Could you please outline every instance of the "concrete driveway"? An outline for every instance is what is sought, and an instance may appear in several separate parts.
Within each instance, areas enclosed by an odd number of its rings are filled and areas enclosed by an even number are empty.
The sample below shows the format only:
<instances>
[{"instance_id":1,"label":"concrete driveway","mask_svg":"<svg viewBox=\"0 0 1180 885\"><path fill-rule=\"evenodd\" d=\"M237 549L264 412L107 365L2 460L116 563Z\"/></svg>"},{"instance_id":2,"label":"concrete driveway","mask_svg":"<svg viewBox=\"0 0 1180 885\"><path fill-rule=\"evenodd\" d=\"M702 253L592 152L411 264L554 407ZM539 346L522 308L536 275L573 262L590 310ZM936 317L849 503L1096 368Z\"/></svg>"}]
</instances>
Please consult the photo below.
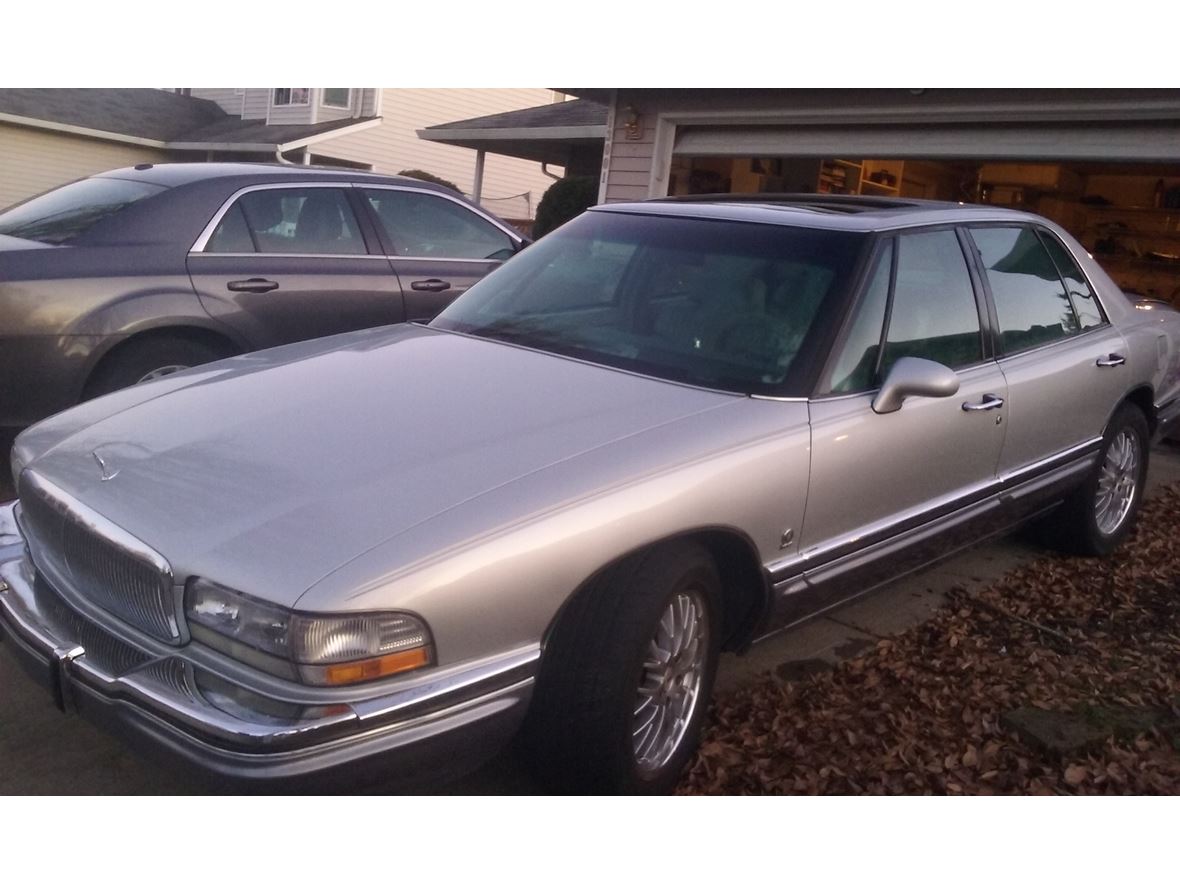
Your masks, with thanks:
<instances>
[{"instance_id":1,"label":"concrete driveway","mask_svg":"<svg viewBox=\"0 0 1180 885\"><path fill-rule=\"evenodd\" d=\"M185 771L147 759L80 718L59 713L47 695L29 681L6 652L0 654L0 794L180 794L237 791L215 781L199 778ZM923 573L901 581L804 626L759 643L745 657L723 656L716 691L724 693L770 670L783 679L792 679L861 653L882 638L922 622L943 603L945 592L957 586L981 588L1011 569L1042 555L1042 550L1015 536L987 543ZM430 791L451 794L532 794L540 791L516 758L508 752L465 778ZM1180 481L1180 447L1160 446L1153 451L1148 495L1163 485ZM388 793L387 784L373 783L361 787L363 792Z\"/></svg>"}]
</instances>

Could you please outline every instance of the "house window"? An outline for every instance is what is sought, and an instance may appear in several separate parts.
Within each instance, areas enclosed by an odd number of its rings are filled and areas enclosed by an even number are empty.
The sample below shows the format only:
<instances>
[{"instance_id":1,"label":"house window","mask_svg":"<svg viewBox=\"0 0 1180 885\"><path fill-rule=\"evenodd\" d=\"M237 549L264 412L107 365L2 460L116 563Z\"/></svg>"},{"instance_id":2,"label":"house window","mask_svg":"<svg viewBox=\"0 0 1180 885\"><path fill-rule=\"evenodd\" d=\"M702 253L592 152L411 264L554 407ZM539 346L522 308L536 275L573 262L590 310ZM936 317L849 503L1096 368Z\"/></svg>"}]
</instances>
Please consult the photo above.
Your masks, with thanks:
<instances>
[{"instance_id":1,"label":"house window","mask_svg":"<svg viewBox=\"0 0 1180 885\"><path fill-rule=\"evenodd\" d=\"M322 106L326 107L347 109L350 108L351 88L324 88L322 91L321 102Z\"/></svg>"},{"instance_id":2,"label":"house window","mask_svg":"<svg viewBox=\"0 0 1180 885\"><path fill-rule=\"evenodd\" d=\"M305 105L309 104L310 88L285 88L281 89L273 89L272 104L276 106Z\"/></svg>"}]
</instances>

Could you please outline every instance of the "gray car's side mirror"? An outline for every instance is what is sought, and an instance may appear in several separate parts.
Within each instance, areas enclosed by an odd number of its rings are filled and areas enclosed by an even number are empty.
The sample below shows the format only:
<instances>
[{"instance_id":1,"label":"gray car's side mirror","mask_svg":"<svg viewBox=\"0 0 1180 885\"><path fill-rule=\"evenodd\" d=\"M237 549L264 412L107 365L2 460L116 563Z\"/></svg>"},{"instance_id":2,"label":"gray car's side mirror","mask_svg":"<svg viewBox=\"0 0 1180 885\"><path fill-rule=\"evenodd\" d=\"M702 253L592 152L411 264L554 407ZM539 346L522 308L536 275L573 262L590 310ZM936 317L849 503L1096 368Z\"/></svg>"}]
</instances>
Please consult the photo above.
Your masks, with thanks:
<instances>
[{"instance_id":1,"label":"gray car's side mirror","mask_svg":"<svg viewBox=\"0 0 1180 885\"><path fill-rule=\"evenodd\" d=\"M907 396L935 397L947 397L959 392L959 378L949 367L934 361L911 357L903 357L893 365L872 404L873 410L879 414L894 412L900 409Z\"/></svg>"}]
</instances>

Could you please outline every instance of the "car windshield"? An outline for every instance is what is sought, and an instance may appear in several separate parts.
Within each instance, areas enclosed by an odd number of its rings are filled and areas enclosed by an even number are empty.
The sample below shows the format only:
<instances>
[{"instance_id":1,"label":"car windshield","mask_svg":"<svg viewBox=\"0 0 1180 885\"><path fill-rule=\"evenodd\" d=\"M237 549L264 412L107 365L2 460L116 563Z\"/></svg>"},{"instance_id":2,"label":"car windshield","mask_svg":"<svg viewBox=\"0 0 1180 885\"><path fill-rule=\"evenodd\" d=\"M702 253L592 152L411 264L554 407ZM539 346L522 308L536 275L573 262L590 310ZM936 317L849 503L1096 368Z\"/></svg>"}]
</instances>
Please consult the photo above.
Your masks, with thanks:
<instances>
[{"instance_id":1,"label":"car windshield","mask_svg":"<svg viewBox=\"0 0 1180 885\"><path fill-rule=\"evenodd\" d=\"M97 223L139 200L167 190L161 186L134 181L111 178L88 178L68 184L13 206L0 214L0 234L51 244L60 244L85 232Z\"/></svg>"},{"instance_id":2,"label":"car windshield","mask_svg":"<svg viewBox=\"0 0 1180 885\"><path fill-rule=\"evenodd\" d=\"M770 393L781 389L824 308L842 295L864 238L862 234L765 224L591 211L541 240L470 289L430 323L432 327L496 339L699 386L745 393Z\"/></svg>"}]
</instances>

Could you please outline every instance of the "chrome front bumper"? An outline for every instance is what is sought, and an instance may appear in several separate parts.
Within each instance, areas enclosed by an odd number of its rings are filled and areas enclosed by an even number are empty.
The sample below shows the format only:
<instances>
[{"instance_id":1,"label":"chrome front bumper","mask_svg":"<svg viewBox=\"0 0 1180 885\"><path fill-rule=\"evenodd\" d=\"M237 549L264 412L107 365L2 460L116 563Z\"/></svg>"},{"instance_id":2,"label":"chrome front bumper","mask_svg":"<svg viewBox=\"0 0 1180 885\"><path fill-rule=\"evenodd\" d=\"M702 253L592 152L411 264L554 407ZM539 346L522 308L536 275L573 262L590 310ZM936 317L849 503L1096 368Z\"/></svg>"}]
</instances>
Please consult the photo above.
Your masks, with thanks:
<instances>
[{"instance_id":1,"label":"chrome front bumper","mask_svg":"<svg viewBox=\"0 0 1180 885\"><path fill-rule=\"evenodd\" d=\"M209 666L208 652L129 641L70 607L35 570L16 531L11 505L1 505L0 516L0 646L12 650L28 674L51 693L60 709L81 714L139 744L167 750L204 769L235 778L262 779L300 778L323 773L373 773L396 782L435 783L497 752L520 727L531 695L540 648L521 649L461 667L443 668L399 681L396 691L358 696L355 689L339 701L321 691L310 697L305 690L263 692Z\"/></svg>"}]
</instances>

